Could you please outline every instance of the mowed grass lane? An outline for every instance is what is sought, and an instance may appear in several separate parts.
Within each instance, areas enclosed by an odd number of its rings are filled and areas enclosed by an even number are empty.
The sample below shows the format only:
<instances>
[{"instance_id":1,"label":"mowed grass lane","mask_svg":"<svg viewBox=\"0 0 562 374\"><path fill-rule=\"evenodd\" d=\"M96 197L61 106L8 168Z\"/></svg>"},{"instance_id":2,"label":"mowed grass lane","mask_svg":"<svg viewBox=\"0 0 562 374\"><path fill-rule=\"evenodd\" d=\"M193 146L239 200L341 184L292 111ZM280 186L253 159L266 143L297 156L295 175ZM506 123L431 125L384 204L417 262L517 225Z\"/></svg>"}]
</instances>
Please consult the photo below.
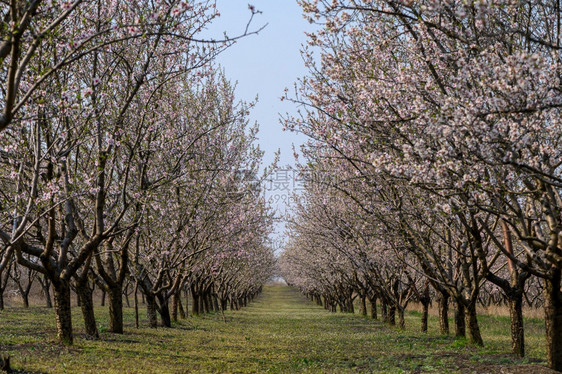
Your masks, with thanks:
<instances>
[{"instance_id":1,"label":"mowed grass lane","mask_svg":"<svg viewBox=\"0 0 562 374\"><path fill-rule=\"evenodd\" d=\"M328 373L363 372L387 373L434 372L469 372L526 373L549 372L541 366L543 349L530 347L530 358L518 361L509 354L509 340L508 321L497 319L484 321L489 327L483 326L485 341L487 330L492 343L480 349L465 346L466 342L440 336L435 333L423 334L416 332L420 322L415 313L409 313L407 321L410 328L405 331L399 331L358 315L330 313L308 301L294 289L283 286L267 286L261 296L241 311L214 314L178 322L172 329L134 329L132 308L125 309L126 332L122 335L111 334L104 331L107 321L107 313L104 307L96 310L102 333L102 339L98 341L87 340L82 333L82 323L79 308L74 308L74 324L77 335L75 346L68 348L54 344L55 330L53 312L43 308L9 308L0 314L0 353L11 355L14 368L39 373L265 373L323 372ZM531 322L528 328L537 334L531 338L531 346L540 342L540 329Z\"/></svg>"}]
</instances>

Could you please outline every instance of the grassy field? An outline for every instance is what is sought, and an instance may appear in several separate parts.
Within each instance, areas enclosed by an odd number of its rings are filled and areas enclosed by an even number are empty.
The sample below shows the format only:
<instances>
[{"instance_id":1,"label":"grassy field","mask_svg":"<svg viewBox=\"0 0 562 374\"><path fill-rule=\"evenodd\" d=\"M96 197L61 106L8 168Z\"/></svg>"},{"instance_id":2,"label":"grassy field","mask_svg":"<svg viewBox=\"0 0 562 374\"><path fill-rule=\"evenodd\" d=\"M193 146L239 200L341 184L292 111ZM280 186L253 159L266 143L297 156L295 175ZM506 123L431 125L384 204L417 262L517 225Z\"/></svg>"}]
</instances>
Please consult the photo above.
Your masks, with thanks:
<instances>
[{"instance_id":1,"label":"grassy field","mask_svg":"<svg viewBox=\"0 0 562 374\"><path fill-rule=\"evenodd\" d=\"M132 309L125 309L126 331L124 335L109 334L103 330L107 323L107 313L103 307L96 310L103 338L98 341L87 340L83 334L79 308L75 308L74 324L77 335L75 345L69 348L56 345L53 311L42 308L9 308L0 314L0 353L11 355L13 368L34 373L193 373L199 372L224 373L265 373L319 372L332 373L357 372L392 373L448 372L477 373L548 373L544 366L544 328L541 319L526 320L526 331L528 358L519 361L509 354L509 317L480 317L485 344L484 348L469 347L465 341L437 335L437 318L431 317L429 334L419 333L419 313L408 312L406 331L399 331L358 315L328 313L305 299L296 290L281 286L268 286L257 300L241 311L193 318L178 323L171 329L134 329Z\"/></svg>"}]
</instances>

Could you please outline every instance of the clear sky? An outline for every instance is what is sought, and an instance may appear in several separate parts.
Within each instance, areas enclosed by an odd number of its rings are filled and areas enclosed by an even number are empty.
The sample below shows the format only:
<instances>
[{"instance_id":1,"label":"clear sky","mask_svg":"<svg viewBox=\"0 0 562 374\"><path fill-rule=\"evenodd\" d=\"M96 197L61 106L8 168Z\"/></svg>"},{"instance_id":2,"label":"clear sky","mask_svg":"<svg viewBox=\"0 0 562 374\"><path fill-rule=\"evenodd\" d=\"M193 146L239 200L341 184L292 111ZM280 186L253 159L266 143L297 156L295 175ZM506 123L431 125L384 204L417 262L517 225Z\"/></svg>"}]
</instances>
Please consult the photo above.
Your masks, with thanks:
<instances>
[{"instance_id":1,"label":"clear sky","mask_svg":"<svg viewBox=\"0 0 562 374\"><path fill-rule=\"evenodd\" d=\"M218 61L225 70L227 77L232 81L238 81L236 93L239 99L251 100L258 96L258 103L251 113L251 122L257 121L260 126L259 140L260 146L265 152L264 161L266 165L271 163L277 150L281 151L279 166L294 165L293 144L297 150L307 140L304 135L283 131L279 115L296 114L297 107L289 102L280 100L285 88L292 90L294 83L307 72L300 54L301 47L306 41L305 31L310 30L312 26L303 19L301 9L294 0L216 0L221 16L208 31L218 39L226 30L229 37L243 33L251 14L249 4L262 13L255 16L250 29L258 29L266 23L267 27L257 35L253 35L243 39L218 57ZM282 170L272 176L273 181L266 186L266 197L279 214L286 212L286 202L297 183L294 179L294 173ZM276 224L276 233L272 239L276 248L282 247L284 226L283 221Z\"/></svg>"},{"instance_id":2,"label":"clear sky","mask_svg":"<svg viewBox=\"0 0 562 374\"><path fill-rule=\"evenodd\" d=\"M285 87L291 89L297 78L305 75L306 71L300 53L301 46L306 40L304 32L312 27L303 19L301 9L294 0L216 0L217 8L222 15L214 24L210 31L220 36L224 30L230 37L243 33L251 13L248 7L249 3L262 13L255 16L250 29L257 29L267 23L267 27L257 35L253 35L241 40L231 48L219 56L218 61L224 68L229 79L238 82L236 93L240 99L251 100L258 94L259 101L251 116L252 121L257 121L260 126L260 144L265 153L265 164L272 162L276 149L281 149L281 166L294 163L293 158L292 143L298 146L307 140L304 136L282 131L279 114L296 113L294 104L279 101Z\"/></svg>"}]
</instances>

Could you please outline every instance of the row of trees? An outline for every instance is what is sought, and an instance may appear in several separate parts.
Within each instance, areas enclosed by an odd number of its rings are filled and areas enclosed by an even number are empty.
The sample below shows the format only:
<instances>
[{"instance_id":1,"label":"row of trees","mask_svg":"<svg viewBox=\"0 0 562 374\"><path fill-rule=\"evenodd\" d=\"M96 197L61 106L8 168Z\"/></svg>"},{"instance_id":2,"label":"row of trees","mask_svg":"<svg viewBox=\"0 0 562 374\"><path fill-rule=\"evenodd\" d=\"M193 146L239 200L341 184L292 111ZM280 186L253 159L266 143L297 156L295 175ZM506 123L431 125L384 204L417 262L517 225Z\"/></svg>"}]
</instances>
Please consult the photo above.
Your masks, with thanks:
<instances>
[{"instance_id":1,"label":"row of trees","mask_svg":"<svg viewBox=\"0 0 562 374\"><path fill-rule=\"evenodd\" d=\"M381 302L389 320L397 313L401 324L408 301L415 297L426 309L432 294L438 298L442 333L448 333L448 301L455 301L456 335L467 335L473 344L483 344L475 309L481 297L501 290L510 307L514 353L524 355L522 307L524 298L535 299L540 288L545 315L548 366L562 372L562 216L561 135L561 10L559 0L512 1L499 0L471 2L452 0L403 1L391 0L301 0L301 4L310 21L323 25L308 37L311 48L303 51L311 74L300 81L291 100L303 105L302 115L286 119L287 128L305 133L311 140L303 149L301 171L310 177L291 224L290 241L281 263L286 280L335 309L336 304L349 311L353 297Z\"/></svg>"},{"instance_id":2,"label":"row of trees","mask_svg":"<svg viewBox=\"0 0 562 374\"><path fill-rule=\"evenodd\" d=\"M123 333L123 290L125 282L132 278L146 299L150 326L156 326L158 313L164 325L170 326L168 300L178 297L181 290L189 287L196 303L213 298L226 307L227 299L239 304L256 293L268 278L275 259L265 240L271 229L271 217L260 189L259 165L263 154L255 144L257 127L249 125L247 117L253 103L235 102L233 86L214 68L213 59L239 38L253 33L249 22L245 33L234 38L206 39L201 36L211 21L220 15L212 1L79 1L14 1L1 4L0 74L2 113L0 120L0 279L16 264L45 275L53 289L58 336L64 343L72 343L70 289L74 288L79 296L88 335L98 336L93 310L92 293L94 282L108 294L111 332ZM257 12L250 8L250 23Z\"/></svg>"}]
</instances>

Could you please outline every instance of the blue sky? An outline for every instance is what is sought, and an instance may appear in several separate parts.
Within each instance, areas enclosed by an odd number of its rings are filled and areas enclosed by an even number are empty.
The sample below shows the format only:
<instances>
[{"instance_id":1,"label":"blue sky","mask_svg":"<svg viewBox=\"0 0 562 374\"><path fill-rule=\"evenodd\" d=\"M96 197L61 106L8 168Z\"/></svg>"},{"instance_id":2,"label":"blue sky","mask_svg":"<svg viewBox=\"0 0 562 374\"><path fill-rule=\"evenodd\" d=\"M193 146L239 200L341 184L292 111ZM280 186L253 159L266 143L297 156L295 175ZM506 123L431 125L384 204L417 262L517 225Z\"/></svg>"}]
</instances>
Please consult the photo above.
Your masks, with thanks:
<instances>
[{"instance_id":1,"label":"blue sky","mask_svg":"<svg viewBox=\"0 0 562 374\"><path fill-rule=\"evenodd\" d=\"M298 151L300 145L306 142L307 138L303 135L281 130L280 115L296 114L297 109L295 105L289 102L280 100L285 88L291 90L299 77L305 76L307 72L300 54L301 46L306 43L305 31L310 30L312 26L303 19L301 9L294 0L215 0L221 16L208 31L218 39L225 30L230 37L243 33L251 14L248 8L249 3L262 13L255 16L252 25L254 31L267 23L267 27L258 34L240 40L237 44L220 55L217 62L223 67L229 80L237 83L236 95L241 100L252 100L258 95L258 103L251 113L250 120L258 122L260 127L259 140L260 147L265 151L264 165L272 163L276 150L281 150L279 166L294 165L293 144ZM273 181L266 186L266 198L277 211L280 216L287 211L286 203L296 183L293 172L280 171L272 176ZM280 252L284 242L284 221L275 224L276 233L271 237L273 247Z\"/></svg>"},{"instance_id":2,"label":"blue sky","mask_svg":"<svg viewBox=\"0 0 562 374\"><path fill-rule=\"evenodd\" d=\"M210 31L220 37L225 30L230 37L243 33L251 13L248 7L249 3L262 13L255 16L251 28L257 29L267 23L267 27L257 35L253 35L241 40L231 48L219 56L218 61L225 70L228 78L232 81L237 81L237 95L240 99L251 100L258 95L259 101L251 115L251 120L260 123L260 146L265 152L265 164L272 162L276 149L281 149L280 167L287 164L294 165L292 143L297 147L306 141L305 136L282 131L279 114L296 113L296 108L292 103L279 101L285 87L292 89L294 82L307 73L300 54L301 45L307 41L304 32L312 27L303 19L301 9L294 0L216 0L217 8L222 15L213 25Z\"/></svg>"}]
</instances>

